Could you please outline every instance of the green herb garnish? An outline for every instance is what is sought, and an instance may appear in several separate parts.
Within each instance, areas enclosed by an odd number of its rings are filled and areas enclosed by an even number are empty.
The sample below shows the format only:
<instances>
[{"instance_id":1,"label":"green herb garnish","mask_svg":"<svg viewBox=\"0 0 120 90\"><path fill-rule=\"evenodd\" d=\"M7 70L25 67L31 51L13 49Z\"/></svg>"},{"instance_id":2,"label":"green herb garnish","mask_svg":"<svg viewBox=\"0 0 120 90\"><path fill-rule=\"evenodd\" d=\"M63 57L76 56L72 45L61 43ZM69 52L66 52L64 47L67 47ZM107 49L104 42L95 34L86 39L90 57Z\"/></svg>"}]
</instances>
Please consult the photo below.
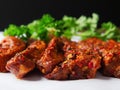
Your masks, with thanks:
<instances>
[{"instance_id":1,"label":"green herb garnish","mask_svg":"<svg viewBox=\"0 0 120 90\"><path fill-rule=\"evenodd\" d=\"M98 24L99 18L98 14L94 13L93 12L92 17L88 17L84 16L83 15L78 18L65 15L62 19L58 20L57 20L54 18L49 14L45 14L39 19L35 20L32 22L26 25L22 25L18 26L13 24L10 24L9 27L4 30L4 35L7 36L15 36L22 39L26 41L27 40L30 38L44 40L44 41L48 41L54 36L59 37L63 36L70 39L74 36L77 36L82 38L80 39L85 39L91 37L97 37L103 40L113 39L117 41L120 41L120 30L116 25L111 22L104 22L102 23L100 28L98 28Z\"/></svg>"}]
</instances>

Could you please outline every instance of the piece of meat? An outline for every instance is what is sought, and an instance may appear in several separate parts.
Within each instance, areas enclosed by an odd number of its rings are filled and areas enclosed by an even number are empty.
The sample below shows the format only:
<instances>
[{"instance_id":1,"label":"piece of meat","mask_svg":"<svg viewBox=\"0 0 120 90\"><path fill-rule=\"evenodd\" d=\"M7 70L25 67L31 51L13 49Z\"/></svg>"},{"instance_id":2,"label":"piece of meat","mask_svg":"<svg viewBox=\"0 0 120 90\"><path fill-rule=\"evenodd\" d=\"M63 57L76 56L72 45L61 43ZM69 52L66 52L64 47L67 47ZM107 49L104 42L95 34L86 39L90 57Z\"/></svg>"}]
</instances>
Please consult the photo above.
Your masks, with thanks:
<instances>
[{"instance_id":1,"label":"piece of meat","mask_svg":"<svg viewBox=\"0 0 120 90\"><path fill-rule=\"evenodd\" d=\"M104 49L104 44L105 42L97 38L88 38L88 39L80 41L80 42L77 43L79 44L78 48L82 50L87 50L92 49L92 51L98 52L101 56L101 52L100 52L103 47Z\"/></svg>"},{"instance_id":2,"label":"piece of meat","mask_svg":"<svg viewBox=\"0 0 120 90\"><path fill-rule=\"evenodd\" d=\"M94 78L98 69L102 66L100 65L101 61L101 57L98 52L94 52L93 50L94 49L87 46L83 46L88 48L77 48L82 44L78 43L78 44L74 42L67 42L65 43L64 41L65 44L63 49L65 52L64 56L65 60L66 61L61 62L61 63L56 65L56 66L51 73L50 73L44 76L47 77L45 78L56 80L60 80L75 79L79 79ZM87 43L86 45L88 45Z\"/></svg>"},{"instance_id":3,"label":"piece of meat","mask_svg":"<svg viewBox=\"0 0 120 90\"><path fill-rule=\"evenodd\" d=\"M26 45L27 44L23 43L25 42L15 37L9 36L5 37L0 43L0 72L7 72L6 68L5 68L7 61L17 53L25 49Z\"/></svg>"},{"instance_id":4,"label":"piece of meat","mask_svg":"<svg viewBox=\"0 0 120 90\"><path fill-rule=\"evenodd\" d=\"M54 37L49 43L46 49L45 48L45 53L44 51L43 55L40 60L37 61L37 66L42 73L45 74L50 73L56 65L63 61L64 61L64 53L62 49L63 47L63 43L61 39L62 38L58 38Z\"/></svg>"},{"instance_id":5,"label":"piece of meat","mask_svg":"<svg viewBox=\"0 0 120 90\"><path fill-rule=\"evenodd\" d=\"M117 42L113 40L110 40L106 42L103 49L101 50L103 59L102 60L102 67L101 72L104 74L102 75L109 76L120 78L120 44Z\"/></svg>"},{"instance_id":6,"label":"piece of meat","mask_svg":"<svg viewBox=\"0 0 120 90\"><path fill-rule=\"evenodd\" d=\"M43 52L46 47L46 44L42 41L39 40L35 41L31 44L23 51L17 54L12 58L8 61L6 66L7 70L14 74L16 74L14 75L18 78L23 78L28 72L32 71L35 67L35 65L36 61L40 59Z\"/></svg>"}]
</instances>

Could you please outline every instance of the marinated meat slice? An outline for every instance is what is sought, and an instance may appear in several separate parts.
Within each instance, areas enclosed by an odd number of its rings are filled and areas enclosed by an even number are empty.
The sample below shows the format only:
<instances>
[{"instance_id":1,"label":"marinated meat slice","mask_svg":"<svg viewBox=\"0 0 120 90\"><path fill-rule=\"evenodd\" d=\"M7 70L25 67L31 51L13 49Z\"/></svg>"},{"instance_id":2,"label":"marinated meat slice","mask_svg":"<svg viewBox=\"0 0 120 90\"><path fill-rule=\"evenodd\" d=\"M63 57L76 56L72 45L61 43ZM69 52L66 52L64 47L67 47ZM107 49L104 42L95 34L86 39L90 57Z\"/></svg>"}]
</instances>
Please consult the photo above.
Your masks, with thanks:
<instances>
[{"instance_id":1,"label":"marinated meat slice","mask_svg":"<svg viewBox=\"0 0 120 90\"><path fill-rule=\"evenodd\" d=\"M0 72L7 72L6 68L5 68L7 61L17 53L25 49L26 46L24 42L21 40L15 37L9 36L5 37L0 43Z\"/></svg>"},{"instance_id":2,"label":"marinated meat slice","mask_svg":"<svg viewBox=\"0 0 120 90\"><path fill-rule=\"evenodd\" d=\"M64 61L61 65L57 65L53 70L52 72L45 75L44 77L48 79L55 80L68 80L69 78L69 76L72 70L71 69L73 68L71 68L73 64L71 64L75 62L72 60L68 60L70 61Z\"/></svg>"},{"instance_id":3,"label":"marinated meat slice","mask_svg":"<svg viewBox=\"0 0 120 90\"><path fill-rule=\"evenodd\" d=\"M52 71L55 66L61 62L64 61L64 53L62 49L63 47L63 43L61 38L58 38L54 37L49 43L47 49L46 47L45 51L42 56L40 60L37 61L37 66L39 69L43 74L46 74Z\"/></svg>"},{"instance_id":4,"label":"marinated meat slice","mask_svg":"<svg viewBox=\"0 0 120 90\"><path fill-rule=\"evenodd\" d=\"M41 55L45 48L46 48L46 44L42 41L38 41L40 40L36 41L31 44L23 51L17 54L12 58L8 61L6 66L7 70L14 74L16 74L14 75L18 78L21 78L25 76L28 72L32 71L35 67L35 64L37 60L41 58Z\"/></svg>"},{"instance_id":5,"label":"marinated meat slice","mask_svg":"<svg viewBox=\"0 0 120 90\"><path fill-rule=\"evenodd\" d=\"M97 38L88 38L88 39L80 41L80 42L77 43L79 44L78 48L84 50L93 49L91 50L99 52L100 56L101 54L101 52L100 52L103 47L104 49L104 44L105 42Z\"/></svg>"},{"instance_id":6,"label":"marinated meat slice","mask_svg":"<svg viewBox=\"0 0 120 90\"><path fill-rule=\"evenodd\" d=\"M73 58L75 54L73 52L75 51L76 47L76 42L71 41L65 38L62 38L62 41L64 44L63 48L61 48L64 52L64 56L63 57L64 61L60 63L56 64L55 68L53 68L53 70L49 73L46 75L45 76L46 78L56 80L64 80L68 79L70 72L69 68L71 67L68 66L63 64L69 63L67 64L69 64L73 62L73 60L66 61L68 60L65 59L68 59ZM64 57L67 56L66 58Z\"/></svg>"},{"instance_id":7,"label":"marinated meat slice","mask_svg":"<svg viewBox=\"0 0 120 90\"><path fill-rule=\"evenodd\" d=\"M64 57L65 59L66 60L61 63L56 65L56 66L51 73L49 73L46 75L44 76L49 79L60 80L75 79L81 79L90 78L94 78L98 69L102 66L100 65L101 61L101 57L98 52L94 52L93 49L93 48L88 47L83 49L82 47L82 49L77 47L82 44L78 43L78 44L74 42L65 42L67 43L63 42L65 43L64 46L63 50L65 51ZM88 45L87 43L86 45Z\"/></svg>"},{"instance_id":8,"label":"marinated meat slice","mask_svg":"<svg viewBox=\"0 0 120 90\"><path fill-rule=\"evenodd\" d=\"M8 61L6 66L7 70L8 70L12 73L15 74L15 75L17 78L21 78L25 76L27 73L34 69L35 65L35 64L30 58L26 57L21 53L18 54L17 54L9 61Z\"/></svg>"},{"instance_id":9,"label":"marinated meat slice","mask_svg":"<svg viewBox=\"0 0 120 90\"><path fill-rule=\"evenodd\" d=\"M115 40L110 40L106 42L103 49L101 50L103 59L102 60L102 67L101 71L103 74L103 75L107 76L111 76L115 77L120 78L120 47L119 43L114 41Z\"/></svg>"},{"instance_id":10,"label":"marinated meat slice","mask_svg":"<svg viewBox=\"0 0 120 90\"><path fill-rule=\"evenodd\" d=\"M37 60L39 60L40 59L46 47L46 43L43 41L38 40L36 41L35 41L28 46L28 48L27 48L25 53L23 54L27 56L25 57L27 57L31 58L36 64ZM27 51L27 49L28 49L28 50Z\"/></svg>"}]
</instances>

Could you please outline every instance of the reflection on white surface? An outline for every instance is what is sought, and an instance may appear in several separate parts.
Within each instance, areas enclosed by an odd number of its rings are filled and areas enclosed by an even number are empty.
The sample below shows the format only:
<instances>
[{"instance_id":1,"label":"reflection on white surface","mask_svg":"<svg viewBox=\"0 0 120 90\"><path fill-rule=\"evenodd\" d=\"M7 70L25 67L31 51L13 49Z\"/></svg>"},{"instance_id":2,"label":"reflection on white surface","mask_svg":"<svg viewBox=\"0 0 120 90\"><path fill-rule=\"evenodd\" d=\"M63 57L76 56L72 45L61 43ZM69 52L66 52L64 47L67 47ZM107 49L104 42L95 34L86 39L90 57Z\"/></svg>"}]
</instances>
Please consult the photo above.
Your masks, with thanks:
<instances>
[{"instance_id":1,"label":"reflection on white surface","mask_svg":"<svg viewBox=\"0 0 120 90\"><path fill-rule=\"evenodd\" d=\"M81 40L81 37L77 36L73 36L71 40L77 42Z\"/></svg>"},{"instance_id":2,"label":"reflection on white surface","mask_svg":"<svg viewBox=\"0 0 120 90\"><path fill-rule=\"evenodd\" d=\"M4 38L3 33L4 32L0 32L0 40Z\"/></svg>"},{"instance_id":3,"label":"reflection on white surface","mask_svg":"<svg viewBox=\"0 0 120 90\"><path fill-rule=\"evenodd\" d=\"M106 77L102 76L99 72L96 76L96 78L92 79L73 80L66 81L62 81L48 80L42 77L40 73L41 72L35 71L33 72L32 72L23 79L17 79L13 74L9 73L0 73L0 90L120 90L120 79L110 77ZM0 39L4 38L3 37L2 33L0 33Z\"/></svg>"}]
</instances>

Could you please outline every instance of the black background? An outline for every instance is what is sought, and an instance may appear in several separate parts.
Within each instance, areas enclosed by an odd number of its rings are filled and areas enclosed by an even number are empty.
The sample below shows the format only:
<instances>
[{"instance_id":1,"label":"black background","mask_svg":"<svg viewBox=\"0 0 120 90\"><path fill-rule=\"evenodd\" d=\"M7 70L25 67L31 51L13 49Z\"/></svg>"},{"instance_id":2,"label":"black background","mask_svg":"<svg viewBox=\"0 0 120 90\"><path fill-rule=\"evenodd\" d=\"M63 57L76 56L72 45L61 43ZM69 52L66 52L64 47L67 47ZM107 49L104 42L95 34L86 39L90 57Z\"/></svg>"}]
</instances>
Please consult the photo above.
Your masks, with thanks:
<instances>
[{"instance_id":1,"label":"black background","mask_svg":"<svg viewBox=\"0 0 120 90\"><path fill-rule=\"evenodd\" d=\"M25 24L26 24L32 21L32 20L40 18L44 13L49 13L54 17L57 19L59 19L64 15L66 14L67 15L78 17L81 15L84 15L89 16L94 12L98 13L100 17L100 23L104 21L111 21L115 23L116 25L120 26L120 12L119 8L120 4L115 0L0 0L0 30L4 30L4 28L8 27L8 26L10 23L18 25Z\"/></svg>"}]
</instances>

